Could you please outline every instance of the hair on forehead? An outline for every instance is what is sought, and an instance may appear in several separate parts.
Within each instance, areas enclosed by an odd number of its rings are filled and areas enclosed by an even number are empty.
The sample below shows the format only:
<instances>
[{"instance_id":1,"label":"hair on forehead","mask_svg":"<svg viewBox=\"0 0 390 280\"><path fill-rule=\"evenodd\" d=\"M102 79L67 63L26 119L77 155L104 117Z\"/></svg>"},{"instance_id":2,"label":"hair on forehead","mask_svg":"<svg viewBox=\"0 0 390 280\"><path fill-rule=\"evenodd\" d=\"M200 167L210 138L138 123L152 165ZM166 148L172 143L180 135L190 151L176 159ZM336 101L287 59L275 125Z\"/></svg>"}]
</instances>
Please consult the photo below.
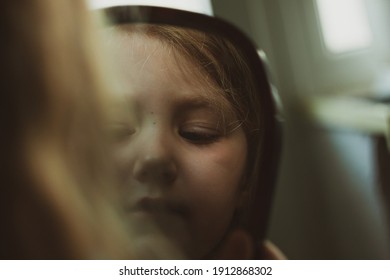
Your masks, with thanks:
<instances>
[{"instance_id":1,"label":"hair on forehead","mask_svg":"<svg viewBox=\"0 0 390 280\"><path fill-rule=\"evenodd\" d=\"M149 44L151 40L159 40L161 49L170 58L174 59L174 65L184 76L189 84L197 89L199 97L186 100L196 103L202 103L211 107L220 115L220 120L221 126L226 127L227 132L236 129L244 122L245 117L241 117L239 112L240 104L234 96L236 94L232 87L228 82L229 78L225 71L224 67L210 50L210 40L209 35L199 31L185 28L166 25L146 24L125 24L113 26L110 30L111 36L122 36L131 37L135 40L141 40L145 39L145 44ZM124 47L129 48L135 47L135 43ZM134 54L130 49L129 53ZM213 43L212 44L217 45L220 43Z\"/></svg>"}]
</instances>

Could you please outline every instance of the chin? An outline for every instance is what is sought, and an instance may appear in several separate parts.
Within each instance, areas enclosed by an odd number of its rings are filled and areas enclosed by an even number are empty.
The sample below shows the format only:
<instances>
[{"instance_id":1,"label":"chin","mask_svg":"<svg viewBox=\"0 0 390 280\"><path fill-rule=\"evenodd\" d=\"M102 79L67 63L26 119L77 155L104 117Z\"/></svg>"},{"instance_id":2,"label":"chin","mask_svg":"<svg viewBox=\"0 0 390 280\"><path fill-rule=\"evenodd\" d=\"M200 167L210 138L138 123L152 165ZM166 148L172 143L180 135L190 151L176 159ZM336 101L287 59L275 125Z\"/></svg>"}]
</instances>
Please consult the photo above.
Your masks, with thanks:
<instances>
[{"instance_id":1,"label":"chin","mask_svg":"<svg viewBox=\"0 0 390 280\"><path fill-rule=\"evenodd\" d=\"M134 211L129 214L128 218L131 232L135 233L137 240L142 243L146 248L148 244L155 244L157 240L166 240L178 251L182 252L185 256L185 258L189 258L189 252L192 252L193 242L193 238L187 221L180 216L175 214L169 213L163 211L159 212L141 211Z\"/></svg>"}]
</instances>

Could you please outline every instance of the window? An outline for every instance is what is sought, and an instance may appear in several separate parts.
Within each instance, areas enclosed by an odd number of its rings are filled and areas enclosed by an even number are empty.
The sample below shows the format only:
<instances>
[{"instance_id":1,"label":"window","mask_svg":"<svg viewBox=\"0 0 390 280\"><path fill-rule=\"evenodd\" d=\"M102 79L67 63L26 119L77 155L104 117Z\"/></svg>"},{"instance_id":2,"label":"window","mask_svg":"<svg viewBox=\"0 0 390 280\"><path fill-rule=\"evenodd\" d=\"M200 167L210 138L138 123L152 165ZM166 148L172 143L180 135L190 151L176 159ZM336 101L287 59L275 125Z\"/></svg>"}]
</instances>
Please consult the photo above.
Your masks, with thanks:
<instances>
[{"instance_id":1,"label":"window","mask_svg":"<svg viewBox=\"0 0 390 280\"><path fill-rule=\"evenodd\" d=\"M316 0L325 45L330 52L338 54L367 48L371 46L373 39L372 31L371 30L368 19L368 15L365 3L365 0Z\"/></svg>"}]
</instances>

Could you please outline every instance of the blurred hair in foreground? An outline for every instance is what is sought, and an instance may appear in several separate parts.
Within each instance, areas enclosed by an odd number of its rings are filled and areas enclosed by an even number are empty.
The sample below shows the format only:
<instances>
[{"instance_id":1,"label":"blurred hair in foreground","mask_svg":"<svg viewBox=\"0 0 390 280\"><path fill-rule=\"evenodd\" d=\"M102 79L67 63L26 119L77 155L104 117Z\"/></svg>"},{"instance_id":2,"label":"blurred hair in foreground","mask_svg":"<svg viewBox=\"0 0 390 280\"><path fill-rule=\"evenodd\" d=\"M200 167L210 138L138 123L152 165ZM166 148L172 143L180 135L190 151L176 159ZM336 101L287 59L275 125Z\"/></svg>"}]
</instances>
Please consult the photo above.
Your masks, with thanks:
<instances>
[{"instance_id":1,"label":"blurred hair in foreground","mask_svg":"<svg viewBox=\"0 0 390 280\"><path fill-rule=\"evenodd\" d=\"M74 259L179 258L174 248L160 236L157 230L154 240L143 240L136 232L139 225L125 226L115 195L116 188L108 152L108 143L104 131L104 124L110 113L103 104L108 104L109 80L104 72L104 54L95 47L100 45L94 23L86 9L84 1L76 0L27 0L21 1L5 0L0 3L0 34L2 41L0 48L2 103L0 119L2 128L0 170L1 189L0 200L0 259Z\"/></svg>"}]
</instances>

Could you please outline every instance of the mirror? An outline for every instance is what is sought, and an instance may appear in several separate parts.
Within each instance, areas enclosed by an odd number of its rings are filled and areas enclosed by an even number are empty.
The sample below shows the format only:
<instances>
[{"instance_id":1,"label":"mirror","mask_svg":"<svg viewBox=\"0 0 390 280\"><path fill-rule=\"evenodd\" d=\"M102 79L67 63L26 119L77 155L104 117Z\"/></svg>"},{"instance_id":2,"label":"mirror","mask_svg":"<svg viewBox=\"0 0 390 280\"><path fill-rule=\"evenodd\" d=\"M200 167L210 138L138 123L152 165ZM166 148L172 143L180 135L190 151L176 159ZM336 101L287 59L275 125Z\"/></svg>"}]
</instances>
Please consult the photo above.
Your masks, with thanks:
<instances>
[{"instance_id":1,"label":"mirror","mask_svg":"<svg viewBox=\"0 0 390 280\"><path fill-rule=\"evenodd\" d=\"M140 221L147 219L155 222L166 236L176 244L190 259L215 258L226 238L236 229L243 229L255 242L255 258L261 257L260 243L266 236L267 224L276 174L280 139L278 115L264 64L252 42L236 28L227 23L205 15L164 8L133 6L108 8L104 10L110 20L110 26L104 29L104 33L114 58L115 70L121 81L121 93L118 97L119 113L112 124L114 144L113 153L120 182L122 195L128 214Z\"/></svg>"}]
</instances>

